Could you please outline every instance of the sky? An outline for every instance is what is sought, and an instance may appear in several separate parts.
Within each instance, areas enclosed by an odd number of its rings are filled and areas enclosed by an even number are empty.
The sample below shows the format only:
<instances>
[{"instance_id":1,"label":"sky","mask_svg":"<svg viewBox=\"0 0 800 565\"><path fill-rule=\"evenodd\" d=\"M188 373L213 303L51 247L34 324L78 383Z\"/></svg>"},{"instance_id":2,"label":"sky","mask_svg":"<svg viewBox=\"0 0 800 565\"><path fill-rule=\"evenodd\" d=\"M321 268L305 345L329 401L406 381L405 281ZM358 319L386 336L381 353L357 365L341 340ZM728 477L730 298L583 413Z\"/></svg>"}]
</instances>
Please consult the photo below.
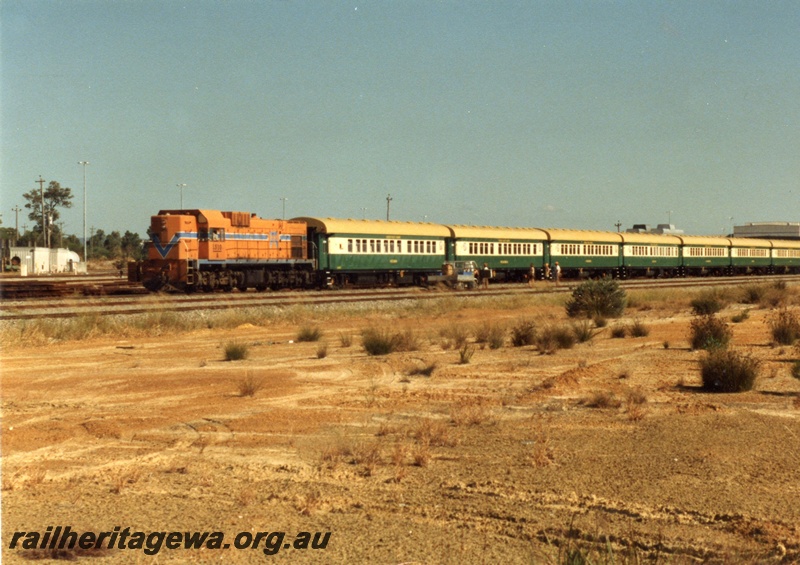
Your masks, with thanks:
<instances>
[{"instance_id":1,"label":"sky","mask_svg":"<svg viewBox=\"0 0 800 565\"><path fill-rule=\"evenodd\" d=\"M352 0L0 0L0 209L3 225L14 227L14 206L24 206L23 193L39 188L38 177L73 189L73 208L62 212L65 233L83 234L83 167L77 163L86 160L87 222L90 228L145 233L151 215L168 208L195 208L247 211L269 218L303 216L386 219L388 194L391 220L478 225L616 230L616 225L671 223L691 234L729 234L732 225L763 221L800 221L800 5L797 1L499 0ZM21 212L19 226L33 223Z\"/></svg>"}]
</instances>

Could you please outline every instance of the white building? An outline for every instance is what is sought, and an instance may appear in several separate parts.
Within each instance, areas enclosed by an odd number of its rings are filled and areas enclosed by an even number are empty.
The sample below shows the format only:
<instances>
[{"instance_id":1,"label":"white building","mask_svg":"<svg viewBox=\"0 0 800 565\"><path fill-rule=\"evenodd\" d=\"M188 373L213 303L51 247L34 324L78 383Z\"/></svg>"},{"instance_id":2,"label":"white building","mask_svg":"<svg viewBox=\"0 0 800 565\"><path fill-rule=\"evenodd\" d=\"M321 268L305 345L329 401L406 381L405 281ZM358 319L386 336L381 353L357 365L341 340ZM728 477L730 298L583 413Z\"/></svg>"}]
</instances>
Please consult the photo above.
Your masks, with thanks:
<instances>
[{"instance_id":1,"label":"white building","mask_svg":"<svg viewBox=\"0 0 800 565\"><path fill-rule=\"evenodd\" d=\"M86 273L86 264L80 261L80 256L75 252L65 249L50 249L42 247L10 247L9 252L9 258L12 266L18 265L22 275L62 273Z\"/></svg>"}]
</instances>

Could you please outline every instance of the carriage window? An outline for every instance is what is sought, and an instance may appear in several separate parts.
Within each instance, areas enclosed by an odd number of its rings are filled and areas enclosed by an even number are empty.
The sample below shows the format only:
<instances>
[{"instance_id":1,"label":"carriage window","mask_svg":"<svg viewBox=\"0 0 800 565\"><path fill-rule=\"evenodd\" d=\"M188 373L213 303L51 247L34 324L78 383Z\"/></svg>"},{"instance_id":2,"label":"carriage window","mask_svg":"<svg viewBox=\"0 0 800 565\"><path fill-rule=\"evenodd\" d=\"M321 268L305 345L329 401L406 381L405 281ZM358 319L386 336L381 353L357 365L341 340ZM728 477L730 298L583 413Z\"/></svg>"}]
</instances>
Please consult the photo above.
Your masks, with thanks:
<instances>
[{"instance_id":1,"label":"carriage window","mask_svg":"<svg viewBox=\"0 0 800 565\"><path fill-rule=\"evenodd\" d=\"M347 247L347 251L351 253L353 252L353 241L352 239L348 239Z\"/></svg>"}]
</instances>

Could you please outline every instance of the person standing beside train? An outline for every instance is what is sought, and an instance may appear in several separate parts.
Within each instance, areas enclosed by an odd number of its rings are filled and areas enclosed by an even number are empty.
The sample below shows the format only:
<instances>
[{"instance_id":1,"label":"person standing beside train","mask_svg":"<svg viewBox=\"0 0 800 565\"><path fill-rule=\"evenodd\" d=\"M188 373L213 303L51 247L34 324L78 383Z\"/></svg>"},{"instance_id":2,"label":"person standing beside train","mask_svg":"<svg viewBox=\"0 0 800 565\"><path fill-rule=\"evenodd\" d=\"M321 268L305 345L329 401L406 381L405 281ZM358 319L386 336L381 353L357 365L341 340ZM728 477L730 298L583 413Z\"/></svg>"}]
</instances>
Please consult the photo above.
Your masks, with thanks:
<instances>
[{"instance_id":1,"label":"person standing beside train","mask_svg":"<svg viewBox=\"0 0 800 565\"><path fill-rule=\"evenodd\" d=\"M555 286L559 286L559 285L561 278L561 268L558 261L556 261L555 264Z\"/></svg>"},{"instance_id":2,"label":"person standing beside train","mask_svg":"<svg viewBox=\"0 0 800 565\"><path fill-rule=\"evenodd\" d=\"M488 266L488 263L484 263L480 271L480 276L481 284L483 289L488 289L489 285L489 280L491 277L491 270Z\"/></svg>"}]
</instances>

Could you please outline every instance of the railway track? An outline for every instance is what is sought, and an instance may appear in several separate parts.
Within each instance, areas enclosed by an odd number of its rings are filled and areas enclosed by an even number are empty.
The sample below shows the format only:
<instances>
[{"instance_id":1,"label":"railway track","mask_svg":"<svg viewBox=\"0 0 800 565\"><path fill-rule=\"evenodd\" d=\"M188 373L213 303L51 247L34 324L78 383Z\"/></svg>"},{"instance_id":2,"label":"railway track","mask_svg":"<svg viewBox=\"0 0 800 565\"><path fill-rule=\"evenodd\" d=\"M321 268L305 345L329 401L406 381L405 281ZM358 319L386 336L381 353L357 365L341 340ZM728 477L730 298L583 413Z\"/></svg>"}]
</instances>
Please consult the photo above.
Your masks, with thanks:
<instances>
[{"instance_id":1,"label":"railway track","mask_svg":"<svg viewBox=\"0 0 800 565\"><path fill-rule=\"evenodd\" d=\"M129 315L168 311L172 312L267 307L282 307L296 305L315 305L380 301L419 300L436 299L450 296L462 298L571 292L578 283L574 281L564 281L557 287L551 283L540 281L533 290L526 285L494 285L488 290L460 291L418 288L326 291L292 291L200 294L196 295L171 295L142 293L125 296L115 296L111 294L73 294L68 298L44 298L21 300L3 300L0 312L0 321L25 320L43 318L68 318L89 315ZM787 284L800 284L800 276L789 275L765 278L735 277L648 280L642 279L622 281L621 286L627 290L657 288L683 288L738 285L782 281Z\"/></svg>"}]
</instances>

